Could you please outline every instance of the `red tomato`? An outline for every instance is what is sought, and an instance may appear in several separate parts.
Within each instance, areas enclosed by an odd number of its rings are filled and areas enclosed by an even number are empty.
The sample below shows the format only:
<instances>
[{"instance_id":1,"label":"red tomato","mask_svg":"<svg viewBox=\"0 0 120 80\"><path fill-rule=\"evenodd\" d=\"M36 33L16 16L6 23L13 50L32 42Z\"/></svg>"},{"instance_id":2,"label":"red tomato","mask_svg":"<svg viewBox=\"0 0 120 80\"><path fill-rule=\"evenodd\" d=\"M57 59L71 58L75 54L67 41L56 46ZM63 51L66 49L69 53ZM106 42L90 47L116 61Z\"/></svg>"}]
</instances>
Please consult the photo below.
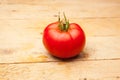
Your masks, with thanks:
<instances>
[{"instance_id":1,"label":"red tomato","mask_svg":"<svg viewBox=\"0 0 120 80\"><path fill-rule=\"evenodd\" d=\"M78 24L74 23L70 23L66 20L66 16L65 18L65 22L63 23L62 21L58 21L50 24L45 28L43 36L43 43L46 48L49 52L51 54L54 56L61 58L69 58L73 57L77 55L83 50L85 43L85 36L84 32L80 26Z\"/></svg>"}]
</instances>

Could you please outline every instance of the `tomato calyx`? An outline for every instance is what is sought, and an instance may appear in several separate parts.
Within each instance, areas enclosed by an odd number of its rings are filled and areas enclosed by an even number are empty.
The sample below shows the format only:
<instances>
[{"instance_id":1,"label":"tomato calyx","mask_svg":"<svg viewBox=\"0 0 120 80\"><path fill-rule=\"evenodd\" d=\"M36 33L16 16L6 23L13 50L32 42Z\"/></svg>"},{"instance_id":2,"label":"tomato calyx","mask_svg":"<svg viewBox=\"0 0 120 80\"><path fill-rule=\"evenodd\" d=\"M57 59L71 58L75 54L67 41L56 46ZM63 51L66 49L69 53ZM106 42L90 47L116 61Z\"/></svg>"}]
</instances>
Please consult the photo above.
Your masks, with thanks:
<instances>
[{"instance_id":1,"label":"tomato calyx","mask_svg":"<svg viewBox=\"0 0 120 80\"><path fill-rule=\"evenodd\" d=\"M65 13L63 13L64 17L64 19L62 21L60 18L60 12L58 16L59 27L61 31L66 31L67 32L69 28L69 19L68 21L65 15Z\"/></svg>"}]
</instances>

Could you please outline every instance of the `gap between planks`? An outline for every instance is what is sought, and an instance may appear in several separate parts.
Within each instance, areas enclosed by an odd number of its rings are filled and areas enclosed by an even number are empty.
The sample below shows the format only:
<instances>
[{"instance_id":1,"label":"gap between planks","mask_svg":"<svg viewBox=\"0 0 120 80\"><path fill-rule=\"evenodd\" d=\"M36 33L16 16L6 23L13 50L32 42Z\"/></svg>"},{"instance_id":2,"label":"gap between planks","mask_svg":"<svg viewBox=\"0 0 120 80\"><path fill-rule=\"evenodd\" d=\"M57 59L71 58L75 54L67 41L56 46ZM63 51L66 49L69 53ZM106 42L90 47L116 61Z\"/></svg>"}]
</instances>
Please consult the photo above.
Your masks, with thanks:
<instances>
[{"instance_id":1,"label":"gap between planks","mask_svg":"<svg viewBox=\"0 0 120 80\"><path fill-rule=\"evenodd\" d=\"M120 17L79 17L79 18L69 18L69 19L80 19L81 20L81 19L120 19ZM32 18L0 18L0 20L6 20L7 19L7 20L29 20L29 19L36 19L37 20L38 18L33 18L33 17ZM57 19L55 19L54 14L53 17L46 18L46 20L50 18L55 20L57 20ZM56 16L56 18L58 17ZM39 18L40 19L40 18Z\"/></svg>"},{"instance_id":2,"label":"gap between planks","mask_svg":"<svg viewBox=\"0 0 120 80\"><path fill-rule=\"evenodd\" d=\"M55 60L57 61L42 61L28 62L14 62L4 63L0 63L1 64L25 64L38 63L47 63L60 62L69 62L82 61L111 61L112 60L113 61L120 60L120 58L116 58L106 59L86 59L88 60L82 59L83 60L77 59L78 60L70 59L59 59L58 57L59 61Z\"/></svg>"}]
</instances>

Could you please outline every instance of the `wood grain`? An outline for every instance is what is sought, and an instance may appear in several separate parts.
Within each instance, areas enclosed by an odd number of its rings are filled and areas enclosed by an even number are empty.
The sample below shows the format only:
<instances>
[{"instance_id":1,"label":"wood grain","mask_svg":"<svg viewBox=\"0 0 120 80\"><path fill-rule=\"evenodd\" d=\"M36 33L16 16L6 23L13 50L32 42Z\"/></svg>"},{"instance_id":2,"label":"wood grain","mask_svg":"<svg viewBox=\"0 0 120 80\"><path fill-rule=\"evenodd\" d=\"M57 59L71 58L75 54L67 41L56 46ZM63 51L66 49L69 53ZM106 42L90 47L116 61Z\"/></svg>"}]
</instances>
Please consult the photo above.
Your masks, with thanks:
<instances>
[{"instance_id":1,"label":"wood grain","mask_svg":"<svg viewBox=\"0 0 120 80\"><path fill-rule=\"evenodd\" d=\"M120 0L73 0L19 0L0 0L0 80L120 80L120 25ZM57 17L59 11L60 12L62 17L62 12L65 12L67 16L70 20L70 22L74 22L78 23L82 27L85 32L86 36L86 45L84 49L81 53L81 54L74 58L66 60L61 60L48 54L42 43L42 37L44 28L51 22L57 21Z\"/></svg>"},{"instance_id":2,"label":"wood grain","mask_svg":"<svg viewBox=\"0 0 120 80\"><path fill-rule=\"evenodd\" d=\"M42 42L41 38L40 40L36 40L36 43L35 41L31 42L21 42L17 43L17 45L13 42L8 48L7 44L3 43L1 43L1 44L5 45L1 47L0 52L1 53L0 56L0 63L16 63L21 62L19 63L24 62L45 62L54 61L58 60L56 58L49 55L49 54L44 47L42 43ZM120 42L120 37L88 37L87 40L85 48L83 51L76 59L81 60L90 60L109 59L107 60L112 59L120 59L120 54L119 54L120 49L119 44L120 46L119 40ZM115 44L116 43L118 44ZM15 45L17 46L14 46Z\"/></svg>"},{"instance_id":3,"label":"wood grain","mask_svg":"<svg viewBox=\"0 0 120 80\"><path fill-rule=\"evenodd\" d=\"M1 0L0 11L0 18L5 19L5 18L10 19L26 19L24 18L31 19L37 18L40 19L47 18L52 18L54 16L58 14L58 12L65 12L69 18L98 18L111 17L120 18L120 9L119 11L120 5L120 1L118 0L112 1L114 0L93 0L95 1L90 0L86 0L82 1L76 0L75 1L71 0L60 0L62 1L54 0L46 0L48 1L40 0L24 0Z\"/></svg>"},{"instance_id":4,"label":"wood grain","mask_svg":"<svg viewBox=\"0 0 120 80\"><path fill-rule=\"evenodd\" d=\"M42 63L38 63L22 64L0 64L0 74L1 72L0 79L3 80L35 80L119 80L120 78L120 65L117 63L120 63L120 60L103 60L101 61L76 61L62 62L58 62Z\"/></svg>"},{"instance_id":5,"label":"wood grain","mask_svg":"<svg viewBox=\"0 0 120 80\"><path fill-rule=\"evenodd\" d=\"M24 62L35 62L48 61L52 61L56 60L48 54L48 53L45 49L42 42L42 37L43 31L49 21L48 20L40 22L41 21L37 21L25 19L26 20L2 20L0 23L0 24L5 27L0 27L0 49L0 63L5 63ZM120 19L71 19L72 22L76 22L80 24L84 30L86 34L86 44L85 48L83 52L78 58L79 59L107 59L120 58L120 46L119 48L120 42L120 27L119 29L120 24L120 22L119 24ZM116 43L118 44L115 44Z\"/></svg>"}]
</instances>

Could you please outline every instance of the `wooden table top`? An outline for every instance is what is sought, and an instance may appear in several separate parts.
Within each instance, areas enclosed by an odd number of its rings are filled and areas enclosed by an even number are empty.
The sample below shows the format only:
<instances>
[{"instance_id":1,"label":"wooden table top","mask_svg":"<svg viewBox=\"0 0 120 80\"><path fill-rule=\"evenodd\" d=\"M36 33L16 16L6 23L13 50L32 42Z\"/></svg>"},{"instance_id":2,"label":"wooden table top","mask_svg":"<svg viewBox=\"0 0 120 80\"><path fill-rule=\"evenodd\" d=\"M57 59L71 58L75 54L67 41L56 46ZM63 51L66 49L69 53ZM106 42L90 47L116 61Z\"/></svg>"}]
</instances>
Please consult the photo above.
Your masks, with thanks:
<instances>
[{"instance_id":1,"label":"wooden table top","mask_svg":"<svg viewBox=\"0 0 120 80\"><path fill-rule=\"evenodd\" d=\"M0 80L120 80L120 0L65 0L0 0ZM82 27L85 32L86 36L86 43L85 47L83 51L80 55L75 58L67 60L68 61L63 61L48 54L48 53L44 47L42 41L43 30L49 23L54 22L57 20L57 16L58 12L65 12L70 21L70 22L74 22L78 23Z\"/></svg>"}]
</instances>

